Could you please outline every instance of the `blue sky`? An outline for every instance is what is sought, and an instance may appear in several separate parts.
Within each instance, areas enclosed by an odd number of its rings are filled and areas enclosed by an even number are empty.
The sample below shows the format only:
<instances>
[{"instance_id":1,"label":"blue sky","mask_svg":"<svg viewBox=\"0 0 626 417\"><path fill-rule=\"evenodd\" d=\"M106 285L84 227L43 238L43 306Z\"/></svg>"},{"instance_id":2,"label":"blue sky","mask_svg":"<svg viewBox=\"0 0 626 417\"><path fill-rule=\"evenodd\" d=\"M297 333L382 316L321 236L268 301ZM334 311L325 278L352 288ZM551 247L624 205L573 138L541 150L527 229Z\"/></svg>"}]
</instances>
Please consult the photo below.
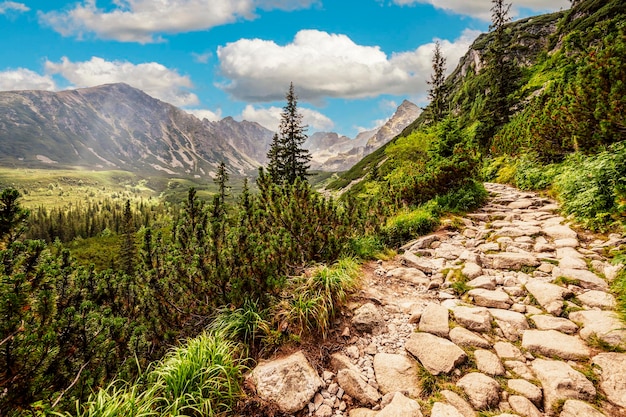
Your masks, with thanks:
<instances>
[{"instance_id":1,"label":"blue sky","mask_svg":"<svg viewBox=\"0 0 626 417\"><path fill-rule=\"evenodd\" d=\"M115 82L125 82L199 116L214 120L229 116L258 122L271 129L275 129L289 83L294 83L309 132L333 131L353 137L360 131L378 126L391 116L404 98L424 106L434 40L440 40L450 73L478 34L488 30L491 2L484 0L85 0L78 1L48 0L0 1L0 91L34 89L56 91ZM513 5L512 16L521 17L569 7L569 0L520 0Z\"/></svg>"}]
</instances>

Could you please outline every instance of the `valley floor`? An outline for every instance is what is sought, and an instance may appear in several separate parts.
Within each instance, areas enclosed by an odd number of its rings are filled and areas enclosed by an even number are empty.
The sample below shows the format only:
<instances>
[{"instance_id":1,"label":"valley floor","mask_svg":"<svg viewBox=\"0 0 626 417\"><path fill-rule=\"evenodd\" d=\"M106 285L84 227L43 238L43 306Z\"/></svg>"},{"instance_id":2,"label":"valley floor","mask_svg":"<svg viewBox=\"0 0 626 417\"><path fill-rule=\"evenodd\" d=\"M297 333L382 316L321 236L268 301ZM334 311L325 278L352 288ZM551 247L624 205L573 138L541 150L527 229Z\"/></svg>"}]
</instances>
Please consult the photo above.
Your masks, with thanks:
<instances>
[{"instance_id":1,"label":"valley floor","mask_svg":"<svg viewBox=\"0 0 626 417\"><path fill-rule=\"evenodd\" d=\"M556 212L558 205L547 199L500 184L485 184L491 195L489 203L477 212L467 215L461 227L444 229L406 245L404 254L385 262L365 265L361 289L355 294L328 350L314 346L286 358L262 363L251 373L259 398L274 401L285 414L354 417L421 416L441 417L504 416L615 417L626 416L626 353L626 329L615 313L616 301L609 288L620 268L610 264L605 256L610 248L626 243L622 236L597 237L573 230Z\"/></svg>"}]
</instances>

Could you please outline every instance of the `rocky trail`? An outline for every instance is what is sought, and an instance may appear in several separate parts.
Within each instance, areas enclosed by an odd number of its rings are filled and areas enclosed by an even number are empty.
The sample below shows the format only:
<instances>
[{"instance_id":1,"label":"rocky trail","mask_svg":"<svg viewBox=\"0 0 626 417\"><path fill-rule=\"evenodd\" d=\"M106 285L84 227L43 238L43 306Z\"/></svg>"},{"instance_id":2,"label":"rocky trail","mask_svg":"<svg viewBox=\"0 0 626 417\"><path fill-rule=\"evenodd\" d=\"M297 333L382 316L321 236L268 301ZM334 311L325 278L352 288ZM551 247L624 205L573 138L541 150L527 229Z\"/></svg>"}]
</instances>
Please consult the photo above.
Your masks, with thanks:
<instances>
[{"instance_id":1,"label":"rocky trail","mask_svg":"<svg viewBox=\"0 0 626 417\"><path fill-rule=\"evenodd\" d=\"M250 374L259 397L274 403L286 415L326 417L337 416L362 417L414 416L449 417L495 416L626 417L626 352L626 327L615 314L616 301L609 288L621 268L607 262L608 251L626 243L622 235L603 237L576 233L557 212L558 206L551 200L500 184L485 184L491 195L488 205L464 218L462 224L446 228L405 245L403 254L389 261L370 265L361 289L354 295L338 334L339 348L314 368L302 352L259 364Z\"/></svg>"}]
</instances>

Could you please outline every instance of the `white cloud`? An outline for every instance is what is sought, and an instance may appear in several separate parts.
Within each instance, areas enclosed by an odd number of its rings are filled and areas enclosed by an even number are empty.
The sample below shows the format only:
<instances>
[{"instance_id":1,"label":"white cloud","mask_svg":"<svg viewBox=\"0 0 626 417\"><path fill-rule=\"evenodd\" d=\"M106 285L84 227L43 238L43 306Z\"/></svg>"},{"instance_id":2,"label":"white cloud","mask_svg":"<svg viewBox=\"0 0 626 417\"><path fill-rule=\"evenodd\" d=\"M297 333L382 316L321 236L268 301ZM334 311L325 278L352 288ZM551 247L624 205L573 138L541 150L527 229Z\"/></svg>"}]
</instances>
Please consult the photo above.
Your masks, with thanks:
<instances>
[{"instance_id":1,"label":"white cloud","mask_svg":"<svg viewBox=\"0 0 626 417\"><path fill-rule=\"evenodd\" d=\"M40 90L55 91L57 87L53 79L48 75L41 75L28 69L20 68L13 70L0 71L0 91L27 90Z\"/></svg>"},{"instance_id":2,"label":"white cloud","mask_svg":"<svg viewBox=\"0 0 626 417\"><path fill-rule=\"evenodd\" d=\"M456 14L467 15L488 21L491 21L491 10L492 5L490 0L465 0L461 1L457 0L393 0L393 3L402 6L418 4L428 4L432 5L436 8L446 10ZM556 11L560 9L567 9L571 5L569 0L551 0L549 3L544 0L516 0L508 2L513 4L512 11L512 16L517 16L520 9L528 9L537 12L541 12Z\"/></svg>"},{"instance_id":3,"label":"white cloud","mask_svg":"<svg viewBox=\"0 0 626 417\"><path fill-rule=\"evenodd\" d=\"M198 53L192 52L192 55L195 62L202 63L206 64L212 56L213 54L210 52Z\"/></svg>"},{"instance_id":4,"label":"white cloud","mask_svg":"<svg viewBox=\"0 0 626 417\"><path fill-rule=\"evenodd\" d=\"M372 97L382 94L402 95L423 93L426 89L426 81L431 71L431 56L435 42L420 46L416 50L393 54L390 58L377 46L363 46L355 43L345 35L328 33L316 30L303 30L297 33L292 43L282 46L270 41L255 39L243 39L218 48L221 75L229 80L220 86L236 98L249 101L274 101L282 98L291 80L294 84L298 95L302 100L319 101L327 97L357 98ZM448 70L452 70L458 60L466 51L479 32L466 30L456 41L441 40L441 47L448 60Z\"/></svg>"},{"instance_id":5,"label":"white cloud","mask_svg":"<svg viewBox=\"0 0 626 417\"><path fill-rule=\"evenodd\" d=\"M206 119L213 122L218 121L222 119L222 112L220 108L215 112L205 109L185 109L185 111L195 116L201 120Z\"/></svg>"},{"instance_id":6,"label":"white cloud","mask_svg":"<svg viewBox=\"0 0 626 417\"><path fill-rule=\"evenodd\" d=\"M9 12L26 12L30 10L30 8L25 5L26 4L10 1L3 1L5 2L0 2L0 14L6 14Z\"/></svg>"},{"instance_id":7,"label":"white cloud","mask_svg":"<svg viewBox=\"0 0 626 417\"><path fill-rule=\"evenodd\" d=\"M240 116L241 119L258 123L270 130L276 132L280 124L281 116L283 109L278 107L273 106L268 108L256 108L252 105L247 105ZM321 131L331 129L334 125L333 121L329 118L321 113L311 109L299 107L299 111L303 117L303 123L314 130Z\"/></svg>"},{"instance_id":8,"label":"white cloud","mask_svg":"<svg viewBox=\"0 0 626 417\"><path fill-rule=\"evenodd\" d=\"M96 0L86 0L67 12L40 13L40 19L64 36L76 36L80 37L92 32L99 38L130 42L148 43L162 41L158 34L186 32L204 30L241 20L253 20L256 16L254 12L258 9L278 9L289 10L308 7L318 2L315 0L114 0L116 7L112 10L104 10L96 6Z\"/></svg>"},{"instance_id":9,"label":"white cloud","mask_svg":"<svg viewBox=\"0 0 626 417\"><path fill-rule=\"evenodd\" d=\"M45 65L47 74L60 74L76 87L89 87L103 84L123 82L141 90L154 97L177 106L187 106L196 105L199 101L196 95L187 90L193 86L189 77L181 75L175 70L170 69L161 64L154 62L135 64L125 61L107 61L98 57L92 57L90 61L76 62L71 62L66 56L58 63L47 61Z\"/></svg>"}]
</instances>

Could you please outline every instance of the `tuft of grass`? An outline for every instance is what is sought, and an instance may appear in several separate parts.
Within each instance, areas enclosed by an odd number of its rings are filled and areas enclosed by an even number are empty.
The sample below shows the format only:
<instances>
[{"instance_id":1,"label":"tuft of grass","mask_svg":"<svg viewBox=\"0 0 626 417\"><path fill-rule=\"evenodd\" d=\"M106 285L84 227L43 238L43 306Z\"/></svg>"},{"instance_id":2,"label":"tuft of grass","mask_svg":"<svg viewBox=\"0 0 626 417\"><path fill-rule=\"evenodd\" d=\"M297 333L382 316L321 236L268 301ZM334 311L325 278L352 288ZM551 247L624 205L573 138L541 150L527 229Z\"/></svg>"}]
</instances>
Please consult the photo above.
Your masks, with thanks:
<instances>
[{"instance_id":1,"label":"tuft of grass","mask_svg":"<svg viewBox=\"0 0 626 417\"><path fill-rule=\"evenodd\" d=\"M209 327L212 331L222 333L227 339L241 342L246 349L257 345L261 339L265 337L270 331L270 324L267 318L267 311L261 309L258 302L253 300L246 300L241 308L233 310L225 307L219 310L218 314Z\"/></svg>"},{"instance_id":2,"label":"tuft of grass","mask_svg":"<svg viewBox=\"0 0 626 417\"><path fill-rule=\"evenodd\" d=\"M414 238L431 232L439 223L436 204L429 204L410 211L404 211L388 219L386 224L381 233L382 239L384 243L392 247L399 247L404 243Z\"/></svg>"}]
</instances>

